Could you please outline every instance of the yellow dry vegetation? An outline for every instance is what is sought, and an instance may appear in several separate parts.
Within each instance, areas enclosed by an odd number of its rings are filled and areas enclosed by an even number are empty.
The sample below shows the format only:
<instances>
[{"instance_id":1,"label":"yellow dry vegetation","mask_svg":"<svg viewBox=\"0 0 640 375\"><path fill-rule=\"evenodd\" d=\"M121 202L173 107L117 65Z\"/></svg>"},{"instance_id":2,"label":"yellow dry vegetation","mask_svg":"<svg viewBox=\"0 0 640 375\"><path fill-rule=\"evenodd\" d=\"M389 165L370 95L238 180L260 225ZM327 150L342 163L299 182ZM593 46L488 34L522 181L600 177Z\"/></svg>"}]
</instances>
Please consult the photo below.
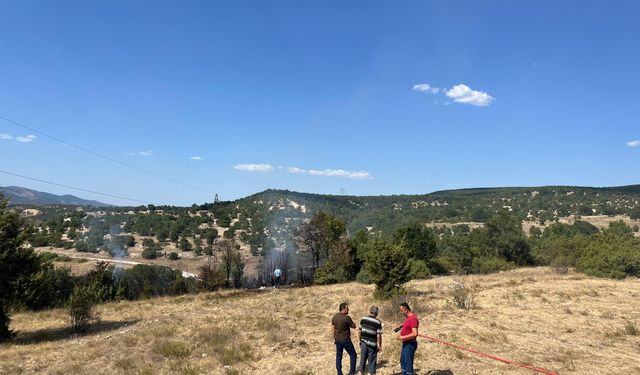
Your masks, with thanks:
<instances>
[{"instance_id":1,"label":"yellow dry vegetation","mask_svg":"<svg viewBox=\"0 0 640 375\"><path fill-rule=\"evenodd\" d=\"M375 301L372 296L373 285L349 284L280 289L229 291L129 302L107 303L98 307L102 320L83 336L70 336L66 328L66 315L63 309L13 314L12 328L20 331L14 343L0 346L0 374L334 374L335 349L330 334L330 321L340 301L350 302L352 317L359 319L374 304L380 305L384 331L384 348L379 357L379 374L394 374L400 370L398 362L400 346L391 329L402 320L391 302ZM528 268L492 275L459 277L451 276L411 282L407 287L410 303L421 319L421 332L451 342L565 374L640 374L640 309L640 279L629 279L621 281L597 279L574 273L558 274L547 268ZM532 372L421 339L416 356L418 375L434 370L449 370L454 374L532 374ZM453 302L454 287L460 284L474 296L475 309L459 309ZM344 367L348 366L345 354Z\"/></svg>"}]
</instances>

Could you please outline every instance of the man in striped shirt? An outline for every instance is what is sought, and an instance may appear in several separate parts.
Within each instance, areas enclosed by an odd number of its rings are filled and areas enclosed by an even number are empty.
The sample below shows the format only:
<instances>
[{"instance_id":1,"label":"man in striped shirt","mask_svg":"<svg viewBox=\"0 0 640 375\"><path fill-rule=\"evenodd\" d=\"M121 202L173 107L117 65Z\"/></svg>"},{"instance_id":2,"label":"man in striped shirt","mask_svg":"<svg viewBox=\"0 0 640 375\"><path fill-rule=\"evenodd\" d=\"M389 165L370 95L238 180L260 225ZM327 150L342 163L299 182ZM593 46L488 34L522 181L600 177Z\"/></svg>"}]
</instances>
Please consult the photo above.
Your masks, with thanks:
<instances>
[{"instance_id":1,"label":"man in striped shirt","mask_svg":"<svg viewBox=\"0 0 640 375\"><path fill-rule=\"evenodd\" d=\"M373 305L370 309L370 315L362 318L360 322L359 334L361 353L361 359L359 369L359 375L364 375L366 366L368 374L376 374L377 353L382 350L382 325L381 321L377 319L378 311L378 307Z\"/></svg>"}]
</instances>

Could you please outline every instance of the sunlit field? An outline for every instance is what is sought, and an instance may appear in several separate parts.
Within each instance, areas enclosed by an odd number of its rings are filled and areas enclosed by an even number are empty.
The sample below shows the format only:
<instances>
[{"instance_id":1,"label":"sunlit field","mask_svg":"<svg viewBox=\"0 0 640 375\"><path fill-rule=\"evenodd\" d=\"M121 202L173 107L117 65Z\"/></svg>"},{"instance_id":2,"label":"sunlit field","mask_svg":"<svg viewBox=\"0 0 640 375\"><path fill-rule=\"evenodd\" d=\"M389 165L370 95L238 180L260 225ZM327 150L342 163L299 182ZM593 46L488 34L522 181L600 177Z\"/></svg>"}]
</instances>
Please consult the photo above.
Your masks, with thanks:
<instances>
[{"instance_id":1,"label":"sunlit field","mask_svg":"<svg viewBox=\"0 0 640 375\"><path fill-rule=\"evenodd\" d=\"M63 309L13 314L12 328L19 331L15 342L0 347L0 373L8 374L334 374L335 350L331 336L330 321L340 302L349 301L351 315L358 320L372 304L380 305L384 330L384 349L379 356L379 374L399 373L399 345L391 329L402 320L392 303L373 300L373 285L349 284L296 288L224 291L177 297L104 304L97 306L102 319L84 335L72 336L67 329L67 315ZM640 311L636 308L640 295L640 280L635 278L619 281L590 278L577 273L559 274L548 268L530 268L484 276L442 277L408 283L407 289L409 302L421 319L421 333L464 346L563 374L631 374L640 372ZM416 357L416 366L420 375L435 370L449 370L455 374L529 374L529 371L421 339ZM457 308L453 295L461 283L468 292L468 308ZM348 368L347 355L343 365Z\"/></svg>"}]
</instances>

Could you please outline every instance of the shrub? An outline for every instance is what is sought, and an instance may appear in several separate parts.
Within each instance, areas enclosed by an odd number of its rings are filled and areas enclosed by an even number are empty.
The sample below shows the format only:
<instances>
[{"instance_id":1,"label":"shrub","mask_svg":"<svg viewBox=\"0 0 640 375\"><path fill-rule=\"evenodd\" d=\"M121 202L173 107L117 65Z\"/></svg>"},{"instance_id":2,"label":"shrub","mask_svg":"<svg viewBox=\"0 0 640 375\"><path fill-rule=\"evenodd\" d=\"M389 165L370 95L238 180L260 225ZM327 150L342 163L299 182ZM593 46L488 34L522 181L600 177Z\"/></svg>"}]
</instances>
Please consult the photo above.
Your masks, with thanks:
<instances>
[{"instance_id":1,"label":"shrub","mask_svg":"<svg viewBox=\"0 0 640 375\"><path fill-rule=\"evenodd\" d=\"M89 326L92 322L96 322L100 319L99 315L95 313L94 309L97 299L93 290L89 287L77 287L73 292L70 298L67 306L70 319L70 325L72 332L77 333L86 332Z\"/></svg>"},{"instance_id":2,"label":"shrub","mask_svg":"<svg viewBox=\"0 0 640 375\"><path fill-rule=\"evenodd\" d=\"M368 284L373 284L374 282L373 278L365 268L361 269L359 273L357 274L356 279L359 283Z\"/></svg>"},{"instance_id":3,"label":"shrub","mask_svg":"<svg viewBox=\"0 0 640 375\"><path fill-rule=\"evenodd\" d=\"M635 323L635 322L628 321L627 320L625 325L624 330L627 335L631 335L635 336L640 335L640 328L639 330Z\"/></svg>"},{"instance_id":4,"label":"shrub","mask_svg":"<svg viewBox=\"0 0 640 375\"><path fill-rule=\"evenodd\" d=\"M640 230L640 226L636 224L637 225L634 225L632 229L633 229L633 232L639 232Z\"/></svg>"},{"instance_id":5,"label":"shrub","mask_svg":"<svg viewBox=\"0 0 640 375\"><path fill-rule=\"evenodd\" d=\"M191 244L187 239L183 238L182 238L179 243L179 248L183 251L190 251L193 249Z\"/></svg>"},{"instance_id":6,"label":"shrub","mask_svg":"<svg viewBox=\"0 0 640 375\"><path fill-rule=\"evenodd\" d=\"M232 227L228 229L223 233L223 237L226 239L233 239L235 235L235 229Z\"/></svg>"},{"instance_id":7,"label":"shrub","mask_svg":"<svg viewBox=\"0 0 640 375\"><path fill-rule=\"evenodd\" d=\"M120 271L117 275L117 288L114 299L124 299L135 300L141 298L145 298L168 295L175 295L188 293L196 290L196 280L191 278L184 278L180 271L165 266L149 265L145 265L139 264L130 269Z\"/></svg>"},{"instance_id":8,"label":"shrub","mask_svg":"<svg viewBox=\"0 0 640 375\"><path fill-rule=\"evenodd\" d=\"M387 299L402 290L402 285L410 280L410 272L408 258L404 249L399 246L391 244L383 240L369 241L365 246L368 248L366 254L365 268L376 285L376 290L374 294L375 298Z\"/></svg>"},{"instance_id":9,"label":"shrub","mask_svg":"<svg viewBox=\"0 0 640 375\"><path fill-rule=\"evenodd\" d=\"M317 269L314 275L314 283L324 285L340 283L348 281L348 276L343 267L337 266L335 262L330 261Z\"/></svg>"},{"instance_id":10,"label":"shrub","mask_svg":"<svg viewBox=\"0 0 640 375\"><path fill-rule=\"evenodd\" d=\"M471 269L472 273L485 274L509 270L515 268L514 264L509 262L502 258L486 256L482 257L477 257L472 260Z\"/></svg>"},{"instance_id":11,"label":"shrub","mask_svg":"<svg viewBox=\"0 0 640 375\"><path fill-rule=\"evenodd\" d=\"M210 258L205 265L199 266L199 273L198 275L203 289L209 291L215 291L226 283L226 279L224 271L220 270L214 262Z\"/></svg>"},{"instance_id":12,"label":"shrub","mask_svg":"<svg viewBox=\"0 0 640 375\"><path fill-rule=\"evenodd\" d=\"M477 308L477 302L476 298L478 293L463 287L461 288L457 288L452 291L450 303L454 306L461 309L473 309Z\"/></svg>"},{"instance_id":13,"label":"shrub","mask_svg":"<svg viewBox=\"0 0 640 375\"><path fill-rule=\"evenodd\" d=\"M533 254L535 260L538 264L545 265L555 266L574 267L578 259L588 245L591 237L583 235L574 235L570 233L560 234L555 233L540 239L539 239L534 247Z\"/></svg>"},{"instance_id":14,"label":"shrub","mask_svg":"<svg viewBox=\"0 0 640 375\"><path fill-rule=\"evenodd\" d=\"M424 260L418 259L411 259L409 263L410 263L410 279L426 279L431 277L431 273Z\"/></svg>"},{"instance_id":15,"label":"shrub","mask_svg":"<svg viewBox=\"0 0 640 375\"><path fill-rule=\"evenodd\" d=\"M146 259L156 259L157 256L157 252L155 248L145 248L142 253L142 257Z\"/></svg>"},{"instance_id":16,"label":"shrub","mask_svg":"<svg viewBox=\"0 0 640 375\"><path fill-rule=\"evenodd\" d=\"M554 270L556 273L561 274L567 274L568 272L569 267L575 265L575 260L569 257L565 256L560 256L552 261L550 265Z\"/></svg>"},{"instance_id":17,"label":"shrub","mask_svg":"<svg viewBox=\"0 0 640 375\"><path fill-rule=\"evenodd\" d=\"M39 310L47 308L63 306L71 294L74 288L74 281L69 269L65 268L54 268L46 265L43 269L31 278L21 282L21 290L16 294L16 299L21 305L34 310Z\"/></svg>"},{"instance_id":18,"label":"shrub","mask_svg":"<svg viewBox=\"0 0 640 375\"><path fill-rule=\"evenodd\" d=\"M178 260L179 258L179 257L178 253L174 252L170 252L168 255L168 258L171 260Z\"/></svg>"},{"instance_id":19,"label":"shrub","mask_svg":"<svg viewBox=\"0 0 640 375\"><path fill-rule=\"evenodd\" d=\"M637 251L640 246L640 240L633 236L632 229L621 222L612 222L608 229L596 234L576 264L576 269L592 276L621 279L627 276L640 276L640 252Z\"/></svg>"},{"instance_id":20,"label":"shrub","mask_svg":"<svg viewBox=\"0 0 640 375\"><path fill-rule=\"evenodd\" d=\"M443 274L447 273L455 268L454 261L453 263L452 259L446 256L442 256L435 258L430 261L428 267L430 274Z\"/></svg>"},{"instance_id":21,"label":"shrub","mask_svg":"<svg viewBox=\"0 0 640 375\"><path fill-rule=\"evenodd\" d=\"M155 352L164 356L168 358L185 358L189 356L191 352L190 347L183 343L178 341L170 341L159 344L155 348Z\"/></svg>"},{"instance_id":22,"label":"shrub","mask_svg":"<svg viewBox=\"0 0 640 375\"><path fill-rule=\"evenodd\" d=\"M207 245L204 249L204 254L208 256L214 255L213 254L213 249L211 245Z\"/></svg>"}]
</instances>

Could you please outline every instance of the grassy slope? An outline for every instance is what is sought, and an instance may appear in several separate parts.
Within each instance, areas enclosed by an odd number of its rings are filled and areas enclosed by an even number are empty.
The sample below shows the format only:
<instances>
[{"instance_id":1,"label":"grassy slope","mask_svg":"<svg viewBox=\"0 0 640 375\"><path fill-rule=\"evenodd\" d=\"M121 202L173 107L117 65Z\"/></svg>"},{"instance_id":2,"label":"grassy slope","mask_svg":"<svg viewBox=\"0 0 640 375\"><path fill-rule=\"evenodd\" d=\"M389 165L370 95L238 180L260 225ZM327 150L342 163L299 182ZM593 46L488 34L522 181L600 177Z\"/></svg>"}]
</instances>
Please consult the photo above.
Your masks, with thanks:
<instances>
[{"instance_id":1,"label":"grassy slope","mask_svg":"<svg viewBox=\"0 0 640 375\"><path fill-rule=\"evenodd\" d=\"M232 291L132 302L111 303L99 306L103 322L85 337L69 337L65 329L65 312L61 310L14 314L12 329L21 330L15 344L0 346L0 373L76 374L87 373L122 374L334 374L334 348L330 335L329 322L340 301L351 302L351 315L358 318L375 302L372 297L373 286L351 283L343 285L260 291ZM430 325L423 324L421 331L445 340L568 374L614 373L619 374L640 373L640 335L631 335L633 327L640 328L640 312L637 308L640 292L640 279L620 281L594 279L578 274L558 275L547 269L522 269L516 271L488 276L446 277L414 282L409 284L410 301L420 317L428 317ZM415 363L421 374L438 369L450 369L455 374L526 374L530 372L452 349L438 344L421 341ZM400 316L386 303L378 303L382 310L380 317L385 325L385 347L379 358L382 365L378 374L391 374L398 371L399 344L393 340L392 326L400 321ZM479 290L477 310L461 310L450 307L451 291L447 286L454 281Z\"/></svg>"}]
</instances>

